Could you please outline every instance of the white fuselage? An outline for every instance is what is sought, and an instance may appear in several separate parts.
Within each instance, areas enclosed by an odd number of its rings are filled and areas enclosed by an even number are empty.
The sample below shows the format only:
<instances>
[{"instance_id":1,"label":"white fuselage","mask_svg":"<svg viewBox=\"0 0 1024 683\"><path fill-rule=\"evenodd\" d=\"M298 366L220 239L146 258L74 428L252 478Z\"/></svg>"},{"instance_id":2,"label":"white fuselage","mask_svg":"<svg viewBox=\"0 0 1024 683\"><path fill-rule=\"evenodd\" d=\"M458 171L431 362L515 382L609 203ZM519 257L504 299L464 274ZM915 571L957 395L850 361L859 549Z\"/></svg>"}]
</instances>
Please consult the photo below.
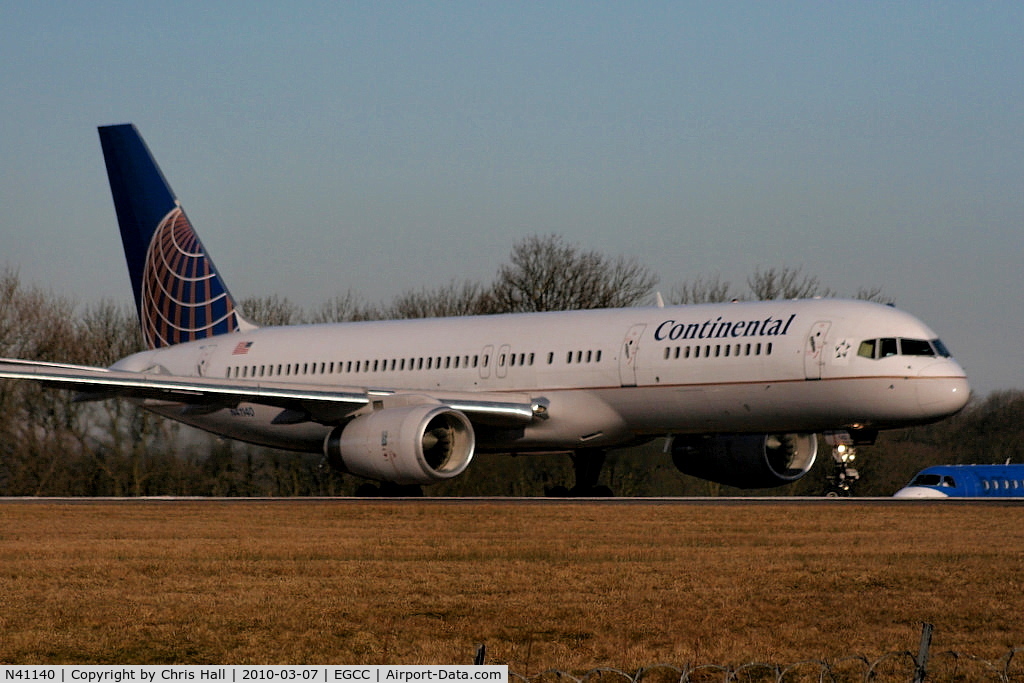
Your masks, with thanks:
<instances>
[{"instance_id":1,"label":"white fuselage","mask_svg":"<svg viewBox=\"0 0 1024 683\"><path fill-rule=\"evenodd\" d=\"M936 334L911 315L888 306L849 300L799 300L688 306L636 308L261 328L136 354L113 367L137 372L156 366L176 375L441 395L445 392L518 394L547 401L546 417L519 428L478 427L478 448L501 452L554 451L590 447L613 447L664 434L811 432L857 428L891 428L941 419L960 410L969 398L968 380L957 362L941 353L922 353L920 342L936 341ZM299 450L319 451L330 427L316 422L274 424L280 408L245 404L205 414L185 414L176 406L149 403L147 407L203 429L252 442ZM913 354L866 354L864 341L912 339L905 347Z\"/></svg>"}]
</instances>

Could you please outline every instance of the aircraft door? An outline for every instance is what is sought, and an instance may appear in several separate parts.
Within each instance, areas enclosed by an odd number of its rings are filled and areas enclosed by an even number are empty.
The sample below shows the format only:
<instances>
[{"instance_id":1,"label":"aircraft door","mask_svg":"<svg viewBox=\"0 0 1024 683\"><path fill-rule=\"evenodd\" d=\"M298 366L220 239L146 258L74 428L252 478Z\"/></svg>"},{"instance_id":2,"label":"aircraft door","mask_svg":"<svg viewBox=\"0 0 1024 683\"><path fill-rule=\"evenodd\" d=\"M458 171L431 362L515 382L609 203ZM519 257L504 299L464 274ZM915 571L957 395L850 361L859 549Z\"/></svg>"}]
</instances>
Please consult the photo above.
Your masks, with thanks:
<instances>
[{"instance_id":1,"label":"aircraft door","mask_svg":"<svg viewBox=\"0 0 1024 683\"><path fill-rule=\"evenodd\" d=\"M493 345L486 345L483 349L479 362L479 372L481 379L488 379L490 375L490 370L491 358L494 349Z\"/></svg>"},{"instance_id":2,"label":"aircraft door","mask_svg":"<svg viewBox=\"0 0 1024 683\"><path fill-rule=\"evenodd\" d=\"M804 362L806 380L820 380L822 376L822 367L825 361L825 347L827 343L827 335L831 325L831 321L817 321L812 327L805 343Z\"/></svg>"},{"instance_id":3,"label":"aircraft door","mask_svg":"<svg viewBox=\"0 0 1024 683\"><path fill-rule=\"evenodd\" d=\"M629 330L623 342L619 357L619 372L621 385L625 387L636 386L637 360L641 336L646 328L646 324L635 324Z\"/></svg>"},{"instance_id":4,"label":"aircraft door","mask_svg":"<svg viewBox=\"0 0 1024 683\"><path fill-rule=\"evenodd\" d=\"M510 353L510 345L504 344L499 348L495 362L495 371L496 377L501 378L506 377Z\"/></svg>"},{"instance_id":5,"label":"aircraft door","mask_svg":"<svg viewBox=\"0 0 1024 683\"><path fill-rule=\"evenodd\" d=\"M200 356L197 362L197 366L196 368L198 376L203 377L207 376L209 361L212 355L218 346L214 344L212 345L205 345L200 348Z\"/></svg>"}]
</instances>

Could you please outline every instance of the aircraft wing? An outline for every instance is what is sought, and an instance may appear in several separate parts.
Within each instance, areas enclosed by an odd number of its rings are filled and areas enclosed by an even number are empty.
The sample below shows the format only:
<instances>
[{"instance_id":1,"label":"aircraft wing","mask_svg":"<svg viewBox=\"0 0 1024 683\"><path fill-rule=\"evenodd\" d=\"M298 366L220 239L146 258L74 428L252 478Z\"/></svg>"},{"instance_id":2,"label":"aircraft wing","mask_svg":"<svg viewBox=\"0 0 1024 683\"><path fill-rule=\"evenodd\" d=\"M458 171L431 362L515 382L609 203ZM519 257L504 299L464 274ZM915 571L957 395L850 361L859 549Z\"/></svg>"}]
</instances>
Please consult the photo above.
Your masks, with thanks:
<instances>
[{"instance_id":1,"label":"aircraft wing","mask_svg":"<svg viewBox=\"0 0 1024 683\"><path fill-rule=\"evenodd\" d=\"M395 394L423 396L425 402L437 402L462 412L474 422L500 426L525 425L544 413L547 402L522 394L459 392L433 392L360 387L337 387L313 384L266 382L255 379L225 379L123 371L97 367L12 359L0 359L0 379L19 379L36 381L50 387L78 391L77 401L125 398L183 404L185 410L201 413L237 407L241 402L283 408L280 422L299 422L310 421L335 425L373 402Z\"/></svg>"}]
</instances>

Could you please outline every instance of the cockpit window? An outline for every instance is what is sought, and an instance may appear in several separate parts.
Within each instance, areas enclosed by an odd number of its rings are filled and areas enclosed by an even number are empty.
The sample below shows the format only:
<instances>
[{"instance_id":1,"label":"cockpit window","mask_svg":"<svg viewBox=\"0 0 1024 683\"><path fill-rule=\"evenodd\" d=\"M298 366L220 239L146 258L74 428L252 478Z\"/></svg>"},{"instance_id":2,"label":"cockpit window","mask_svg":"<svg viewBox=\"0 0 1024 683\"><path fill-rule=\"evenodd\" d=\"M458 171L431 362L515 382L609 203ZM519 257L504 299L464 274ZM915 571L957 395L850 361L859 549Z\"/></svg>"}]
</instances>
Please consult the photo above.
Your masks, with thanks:
<instances>
[{"instance_id":1,"label":"cockpit window","mask_svg":"<svg viewBox=\"0 0 1024 683\"><path fill-rule=\"evenodd\" d=\"M956 484L954 478L948 475L944 475L942 479L942 486L945 487L956 488Z\"/></svg>"},{"instance_id":2,"label":"cockpit window","mask_svg":"<svg viewBox=\"0 0 1024 683\"><path fill-rule=\"evenodd\" d=\"M936 356L929 342L925 340L909 339L900 339L900 350L902 355L915 356Z\"/></svg>"},{"instance_id":3,"label":"cockpit window","mask_svg":"<svg viewBox=\"0 0 1024 683\"><path fill-rule=\"evenodd\" d=\"M942 477L937 474L919 474L911 483L912 486L939 486L942 482Z\"/></svg>"},{"instance_id":4,"label":"cockpit window","mask_svg":"<svg viewBox=\"0 0 1024 683\"><path fill-rule=\"evenodd\" d=\"M925 357L950 357L950 353L939 339L928 340L903 338L883 338L862 341L858 348L858 356L876 359L885 358L897 355Z\"/></svg>"}]
</instances>

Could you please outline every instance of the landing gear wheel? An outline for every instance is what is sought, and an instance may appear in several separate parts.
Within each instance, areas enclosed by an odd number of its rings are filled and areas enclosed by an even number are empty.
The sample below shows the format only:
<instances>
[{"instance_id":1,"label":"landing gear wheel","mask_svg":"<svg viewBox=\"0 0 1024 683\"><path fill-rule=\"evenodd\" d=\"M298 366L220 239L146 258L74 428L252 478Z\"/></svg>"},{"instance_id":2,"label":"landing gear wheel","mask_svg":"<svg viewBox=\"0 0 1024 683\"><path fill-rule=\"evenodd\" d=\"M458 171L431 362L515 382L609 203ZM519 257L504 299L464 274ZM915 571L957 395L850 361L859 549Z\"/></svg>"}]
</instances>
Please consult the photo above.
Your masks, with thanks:
<instances>
[{"instance_id":1,"label":"landing gear wheel","mask_svg":"<svg viewBox=\"0 0 1024 683\"><path fill-rule=\"evenodd\" d=\"M601 449L582 449L577 451L571 456L576 480L575 484L569 491L570 497L612 497L614 494L608 486L598 484L599 477L606 458L606 452Z\"/></svg>"}]
</instances>

